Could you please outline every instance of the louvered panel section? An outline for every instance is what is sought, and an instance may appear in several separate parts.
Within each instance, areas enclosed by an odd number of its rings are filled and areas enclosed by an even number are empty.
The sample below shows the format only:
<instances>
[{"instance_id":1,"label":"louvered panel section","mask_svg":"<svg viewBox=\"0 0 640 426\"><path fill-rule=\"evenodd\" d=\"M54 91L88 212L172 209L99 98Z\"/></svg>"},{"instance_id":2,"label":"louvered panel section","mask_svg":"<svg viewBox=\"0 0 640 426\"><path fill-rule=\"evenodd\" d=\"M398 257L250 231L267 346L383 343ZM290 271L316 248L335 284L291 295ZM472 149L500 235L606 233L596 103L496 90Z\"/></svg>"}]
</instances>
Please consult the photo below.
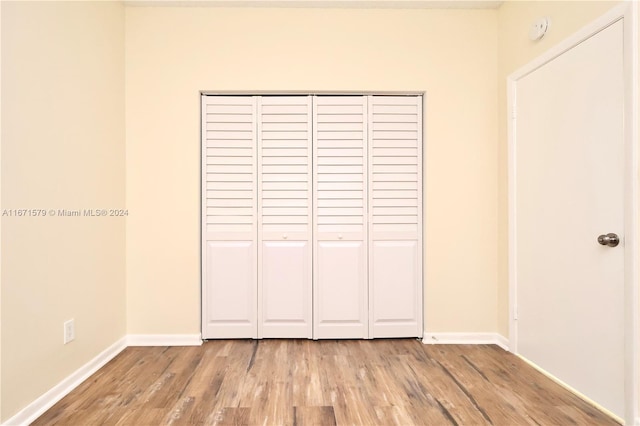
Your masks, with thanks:
<instances>
[{"instance_id":1,"label":"louvered panel section","mask_svg":"<svg viewBox=\"0 0 640 426\"><path fill-rule=\"evenodd\" d=\"M246 232L248 236L255 231L256 223L256 115L256 101L254 97L246 96L207 96L204 100L204 115L203 132L205 140L203 164L205 175L203 181L205 199L203 203L206 231L214 234L212 238L223 238L230 235L240 236Z\"/></svg>"},{"instance_id":2,"label":"louvered panel section","mask_svg":"<svg viewBox=\"0 0 640 426\"><path fill-rule=\"evenodd\" d=\"M259 154L258 171L258 179L260 199L259 204L259 221L263 239L281 238L285 235L290 239L300 238L295 233L305 233L304 239L311 230L312 208L311 202L312 188L311 140L312 136L311 101L309 96L265 96L260 98L258 109Z\"/></svg>"},{"instance_id":3,"label":"louvered panel section","mask_svg":"<svg viewBox=\"0 0 640 426\"><path fill-rule=\"evenodd\" d=\"M315 191L317 203L316 214L316 230L321 233L360 234L355 238L361 238L366 229L367 179L366 143L367 133L367 97L358 96L326 97L315 97L314 115L315 153Z\"/></svg>"},{"instance_id":4,"label":"louvered panel section","mask_svg":"<svg viewBox=\"0 0 640 426\"><path fill-rule=\"evenodd\" d=\"M257 168L256 145L256 98L248 96L202 96L202 206L202 338L257 338L257 311L256 307L257 287L257 246L256 242L257 226L256 172Z\"/></svg>"},{"instance_id":5,"label":"louvered panel section","mask_svg":"<svg viewBox=\"0 0 640 426\"><path fill-rule=\"evenodd\" d=\"M370 96L370 109L369 113L370 125L369 133L371 150L369 159L370 175L370 217L372 236L375 240L380 235L402 235L406 238L417 238L421 225L420 209L422 196L421 153L422 123L421 98L413 96Z\"/></svg>"},{"instance_id":6,"label":"louvered panel section","mask_svg":"<svg viewBox=\"0 0 640 426\"><path fill-rule=\"evenodd\" d=\"M369 165L369 277L369 336L373 338L400 337L417 337L422 335L422 221L422 98L418 96L369 96L369 144L370 148Z\"/></svg>"},{"instance_id":7,"label":"louvered panel section","mask_svg":"<svg viewBox=\"0 0 640 426\"><path fill-rule=\"evenodd\" d=\"M363 96L319 96L314 98L314 133L315 223L314 296L314 338L368 338L367 319L368 315L367 276L367 178L367 98Z\"/></svg>"},{"instance_id":8,"label":"louvered panel section","mask_svg":"<svg viewBox=\"0 0 640 426\"><path fill-rule=\"evenodd\" d=\"M312 330L312 155L311 140L312 136L311 101L310 96L263 96L258 103L258 185L259 190L258 265L258 338L286 337L291 338L312 338Z\"/></svg>"}]
</instances>

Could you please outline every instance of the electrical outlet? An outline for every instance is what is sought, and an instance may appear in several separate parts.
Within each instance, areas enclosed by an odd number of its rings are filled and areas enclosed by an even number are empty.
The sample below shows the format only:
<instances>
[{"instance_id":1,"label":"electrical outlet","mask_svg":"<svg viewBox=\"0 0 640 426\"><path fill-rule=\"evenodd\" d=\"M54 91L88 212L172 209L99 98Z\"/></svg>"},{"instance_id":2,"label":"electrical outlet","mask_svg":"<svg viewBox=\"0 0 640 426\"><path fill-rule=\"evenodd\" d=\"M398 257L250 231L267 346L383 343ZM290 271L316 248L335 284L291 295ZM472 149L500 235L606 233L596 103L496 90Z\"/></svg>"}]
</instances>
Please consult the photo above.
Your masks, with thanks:
<instances>
[{"instance_id":1,"label":"electrical outlet","mask_svg":"<svg viewBox=\"0 0 640 426\"><path fill-rule=\"evenodd\" d=\"M75 338L75 326L74 319L71 319L65 322L64 323L64 344L66 344L74 340Z\"/></svg>"}]
</instances>

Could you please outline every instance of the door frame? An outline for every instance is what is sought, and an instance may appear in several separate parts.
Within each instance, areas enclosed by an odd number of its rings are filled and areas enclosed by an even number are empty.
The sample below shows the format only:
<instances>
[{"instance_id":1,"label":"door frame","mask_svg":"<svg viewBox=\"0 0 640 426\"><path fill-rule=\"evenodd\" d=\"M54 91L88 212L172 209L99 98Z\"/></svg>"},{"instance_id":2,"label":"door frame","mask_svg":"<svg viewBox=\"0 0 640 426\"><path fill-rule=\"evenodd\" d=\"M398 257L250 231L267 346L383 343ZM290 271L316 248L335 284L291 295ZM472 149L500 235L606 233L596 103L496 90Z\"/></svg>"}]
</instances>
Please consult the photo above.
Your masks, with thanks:
<instances>
[{"instance_id":1,"label":"door frame","mask_svg":"<svg viewBox=\"0 0 640 426\"><path fill-rule=\"evenodd\" d=\"M517 315L516 224L517 219L515 178L517 169L516 158L516 103L517 83L521 79L619 20L624 20L624 79L625 87L631 90L625 90L624 107L624 203L625 255L624 288L625 358L625 405L624 420L626 425L640 424L639 400L640 394L640 348L639 335L640 327L639 302L640 292L638 266L638 165L638 82L636 78L638 71L638 6L636 2L630 1L616 6L596 20L507 77L508 167L508 229L509 351L518 355ZM586 399L582 394L546 372L542 372L573 392Z\"/></svg>"}]
</instances>

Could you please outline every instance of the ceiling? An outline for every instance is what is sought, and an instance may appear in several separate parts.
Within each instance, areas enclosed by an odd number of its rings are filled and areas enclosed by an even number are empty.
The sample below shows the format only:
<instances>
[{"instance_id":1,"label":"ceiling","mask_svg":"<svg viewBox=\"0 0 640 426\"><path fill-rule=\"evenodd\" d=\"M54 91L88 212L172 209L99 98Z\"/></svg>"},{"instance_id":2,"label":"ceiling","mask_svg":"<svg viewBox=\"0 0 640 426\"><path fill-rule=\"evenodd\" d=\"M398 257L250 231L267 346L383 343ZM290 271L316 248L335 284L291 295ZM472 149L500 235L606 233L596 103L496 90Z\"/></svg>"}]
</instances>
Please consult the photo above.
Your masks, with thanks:
<instances>
[{"instance_id":1,"label":"ceiling","mask_svg":"<svg viewBox=\"0 0 640 426\"><path fill-rule=\"evenodd\" d=\"M125 5L130 6L184 6L207 7L272 7L303 8L356 8L403 9L497 9L504 1L468 0L126 0Z\"/></svg>"}]
</instances>

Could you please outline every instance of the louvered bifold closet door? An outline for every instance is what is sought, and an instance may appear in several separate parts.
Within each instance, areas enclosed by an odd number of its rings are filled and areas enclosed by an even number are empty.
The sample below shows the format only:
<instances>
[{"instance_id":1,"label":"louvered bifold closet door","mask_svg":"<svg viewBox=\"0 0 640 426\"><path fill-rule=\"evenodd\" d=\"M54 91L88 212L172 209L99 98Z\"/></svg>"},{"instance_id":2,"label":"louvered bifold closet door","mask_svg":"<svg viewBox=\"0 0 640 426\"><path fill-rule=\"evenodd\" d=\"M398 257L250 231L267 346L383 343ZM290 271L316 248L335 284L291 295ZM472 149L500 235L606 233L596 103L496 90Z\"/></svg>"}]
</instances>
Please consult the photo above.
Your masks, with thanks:
<instances>
[{"instance_id":1,"label":"louvered bifold closet door","mask_svg":"<svg viewBox=\"0 0 640 426\"><path fill-rule=\"evenodd\" d=\"M417 337L422 335L422 177L422 96L369 96L369 207L369 292L370 314L369 320L370 334L372 338L395 337Z\"/></svg>"},{"instance_id":2,"label":"louvered bifold closet door","mask_svg":"<svg viewBox=\"0 0 640 426\"><path fill-rule=\"evenodd\" d=\"M363 96L316 96L314 100L314 198L315 202L314 229L314 338L368 338L367 251L367 143L367 98Z\"/></svg>"},{"instance_id":3,"label":"louvered bifold closet door","mask_svg":"<svg viewBox=\"0 0 640 426\"><path fill-rule=\"evenodd\" d=\"M258 338L312 338L312 333L312 125L311 112L312 104L310 96L262 96L258 104L258 183L259 193L258 316Z\"/></svg>"},{"instance_id":4,"label":"louvered bifold closet door","mask_svg":"<svg viewBox=\"0 0 640 426\"><path fill-rule=\"evenodd\" d=\"M249 96L202 96L203 119L202 124L202 228L203 235L202 260L203 292L203 338L257 338L257 276L256 272L257 258L257 220L256 173L257 169L256 142L256 98Z\"/></svg>"}]
</instances>

